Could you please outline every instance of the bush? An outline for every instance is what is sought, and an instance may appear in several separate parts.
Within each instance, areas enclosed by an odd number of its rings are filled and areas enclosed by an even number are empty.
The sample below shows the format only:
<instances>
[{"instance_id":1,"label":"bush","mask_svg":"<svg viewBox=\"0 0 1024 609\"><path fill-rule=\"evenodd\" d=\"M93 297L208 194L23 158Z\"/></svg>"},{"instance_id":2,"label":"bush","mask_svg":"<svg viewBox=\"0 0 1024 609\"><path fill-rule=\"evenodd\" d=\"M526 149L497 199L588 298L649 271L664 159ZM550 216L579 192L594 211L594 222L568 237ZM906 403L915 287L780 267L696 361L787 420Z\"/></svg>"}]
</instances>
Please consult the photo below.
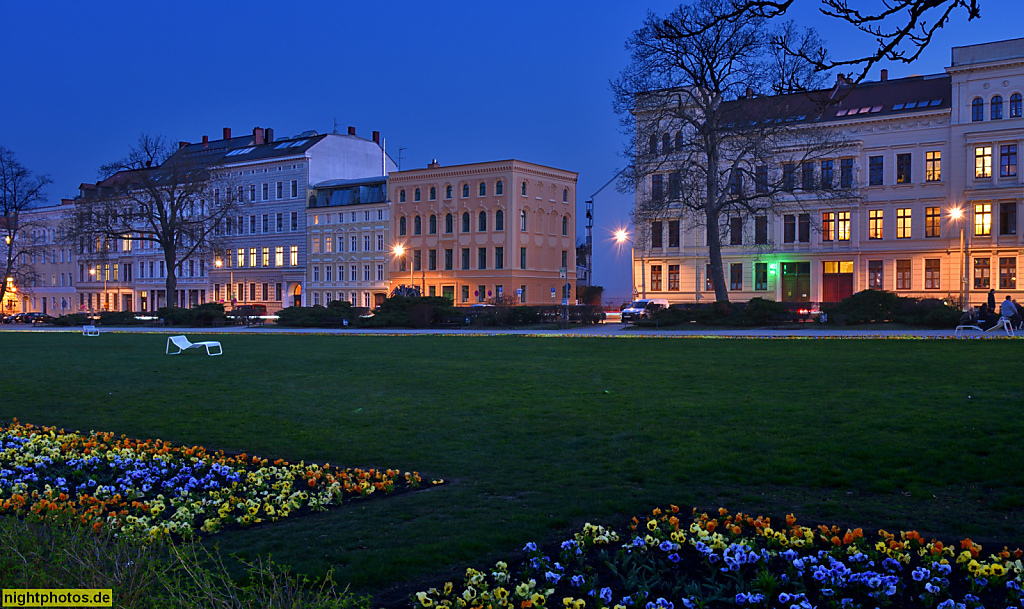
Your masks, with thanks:
<instances>
[{"instance_id":1,"label":"bush","mask_svg":"<svg viewBox=\"0 0 1024 609\"><path fill-rule=\"evenodd\" d=\"M880 290L865 290L854 294L838 303L823 306L821 310L829 316L831 321L834 317L837 324L843 322L850 324L855 324L892 321L901 307L901 297L891 292Z\"/></svg>"},{"instance_id":2,"label":"bush","mask_svg":"<svg viewBox=\"0 0 1024 609\"><path fill-rule=\"evenodd\" d=\"M763 325L771 321L773 316L787 314L788 310L784 304L768 299L756 297L748 301L741 311L739 317L739 321L744 325L753 325L751 326Z\"/></svg>"},{"instance_id":3,"label":"bush","mask_svg":"<svg viewBox=\"0 0 1024 609\"><path fill-rule=\"evenodd\" d=\"M540 318L539 312L534 307L522 305L507 308L507 323L513 326L534 324L538 322Z\"/></svg>"},{"instance_id":4,"label":"bush","mask_svg":"<svg viewBox=\"0 0 1024 609\"><path fill-rule=\"evenodd\" d=\"M56 326L61 326L66 327L88 325L92 323L90 317L85 314L77 313L73 313L56 318L52 323Z\"/></svg>"},{"instance_id":5,"label":"bush","mask_svg":"<svg viewBox=\"0 0 1024 609\"><path fill-rule=\"evenodd\" d=\"M225 314L224 305L221 303L212 302L206 303L189 310L192 317L192 325L203 326L219 324L223 324L227 318Z\"/></svg>"},{"instance_id":6,"label":"bush","mask_svg":"<svg viewBox=\"0 0 1024 609\"><path fill-rule=\"evenodd\" d=\"M649 320L638 321L635 325L648 327L653 326L662 327L682 325L691 323L695 318L694 311L684 308L670 307L655 311Z\"/></svg>"},{"instance_id":7,"label":"bush","mask_svg":"<svg viewBox=\"0 0 1024 609\"><path fill-rule=\"evenodd\" d=\"M156 312L157 316L162 319L165 326L171 326L190 325L192 318L188 309L176 307L161 307Z\"/></svg>"}]
</instances>

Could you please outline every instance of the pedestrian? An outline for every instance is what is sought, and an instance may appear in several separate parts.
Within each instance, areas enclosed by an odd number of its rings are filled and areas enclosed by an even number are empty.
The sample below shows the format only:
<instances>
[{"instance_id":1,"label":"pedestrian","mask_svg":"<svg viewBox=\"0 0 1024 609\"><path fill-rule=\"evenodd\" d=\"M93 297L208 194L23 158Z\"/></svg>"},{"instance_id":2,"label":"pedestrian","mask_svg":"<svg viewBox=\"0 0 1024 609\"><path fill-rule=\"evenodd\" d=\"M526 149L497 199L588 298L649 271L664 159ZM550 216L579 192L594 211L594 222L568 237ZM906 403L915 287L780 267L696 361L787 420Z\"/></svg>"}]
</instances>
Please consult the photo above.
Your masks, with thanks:
<instances>
[{"instance_id":1,"label":"pedestrian","mask_svg":"<svg viewBox=\"0 0 1024 609\"><path fill-rule=\"evenodd\" d=\"M994 289L990 289L987 302L989 311L994 312L996 309L996 298Z\"/></svg>"}]
</instances>

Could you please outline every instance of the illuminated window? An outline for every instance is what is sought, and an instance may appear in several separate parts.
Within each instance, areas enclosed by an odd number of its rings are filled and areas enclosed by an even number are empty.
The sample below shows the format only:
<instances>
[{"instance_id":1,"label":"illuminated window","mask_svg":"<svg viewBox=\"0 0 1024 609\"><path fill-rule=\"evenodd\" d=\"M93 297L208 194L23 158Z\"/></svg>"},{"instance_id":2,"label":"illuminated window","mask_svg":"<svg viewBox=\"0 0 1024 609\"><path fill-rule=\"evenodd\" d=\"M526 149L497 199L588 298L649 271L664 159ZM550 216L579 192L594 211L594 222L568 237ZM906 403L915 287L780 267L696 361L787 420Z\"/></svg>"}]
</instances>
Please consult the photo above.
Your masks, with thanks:
<instances>
[{"instance_id":1,"label":"illuminated window","mask_svg":"<svg viewBox=\"0 0 1024 609\"><path fill-rule=\"evenodd\" d=\"M836 214L837 220L837 241L850 241L850 212L846 212L839 212Z\"/></svg>"},{"instance_id":2,"label":"illuminated window","mask_svg":"<svg viewBox=\"0 0 1024 609\"><path fill-rule=\"evenodd\" d=\"M333 241L331 235L325 235L324 240L324 253L332 253L333 249Z\"/></svg>"},{"instance_id":3,"label":"illuminated window","mask_svg":"<svg viewBox=\"0 0 1024 609\"><path fill-rule=\"evenodd\" d=\"M316 254L319 253L320 243L320 239L318 236L314 236L312 240L312 253Z\"/></svg>"},{"instance_id":4,"label":"illuminated window","mask_svg":"<svg viewBox=\"0 0 1024 609\"><path fill-rule=\"evenodd\" d=\"M987 236L991 235L991 228L992 216L990 203L976 203L974 206L974 235L979 236Z\"/></svg>"},{"instance_id":5,"label":"illuminated window","mask_svg":"<svg viewBox=\"0 0 1024 609\"><path fill-rule=\"evenodd\" d=\"M911 238L912 230L912 213L910 208L898 208L896 211L896 220L897 224L896 229L896 239L907 239Z\"/></svg>"},{"instance_id":6,"label":"illuminated window","mask_svg":"<svg viewBox=\"0 0 1024 609\"><path fill-rule=\"evenodd\" d=\"M236 267L241 268L245 266L245 255L244 249L240 248L237 251L237 262Z\"/></svg>"},{"instance_id":7,"label":"illuminated window","mask_svg":"<svg viewBox=\"0 0 1024 609\"><path fill-rule=\"evenodd\" d=\"M270 248L265 246L262 250L262 264L265 268L270 266Z\"/></svg>"},{"instance_id":8,"label":"illuminated window","mask_svg":"<svg viewBox=\"0 0 1024 609\"><path fill-rule=\"evenodd\" d=\"M249 248L249 263L250 267L257 267L258 265L257 252L257 248Z\"/></svg>"},{"instance_id":9,"label":"illuminated window","mask_svg":"<svg viewBox=\"0 0 1024 609\"><path fill-rule=\"evenodd\" d=\"M289 262L290 266L298 266L298 246L292 245L290 247L289 258Z\"/></svg>"},{"instance_id":10,"label":"illuminated window","mask_svg":"<svg viewBox=\"0 0 1024 609\"><path fill-rule=\"evenodd\" d=\"M822 242L830 242L835 240L835 213L831 212L822 213Z\"/></svg>"},{"instance_id":11,"label":"illuminated window","mask_svg":"<svg viewBox=\"0 0 1024 609\"><path fill-rule=\"evenodd\" d=\"M975 148L975 178L990 178L992 170L992 146L980 146Z\"/></svg>"},{"instance_id":12,"label":"illuminated window","mask_svg":"<svg viewBox=\"0 0 1024 609\"><path fill-rule=\"evenodd\" d=\"M941 213L939 207L925 207L925 220L926 238L935 238L940 236L941 228Z\"/></svg>"},{"instance_id":13,"label":"illuminated window","mask_svg":"<svg viewBox=\"0 0 1024 609\"><path fill-rule=\"evenodd\" d=\"M926 174L925 178L927 182L940 181L941 179L941 151L928 151L925 153L926 169Z\"/></svg>"},{"instance_id":14,"label":"illuminated window","mask_svg":"<svg viewBox=\"0 0 1024 609\"><path fill-rule=\"evenodd\" d=\"M869 210L868 215L868 238L874 240L883 239L883 210Z\"/></svg>"}]
</instances>

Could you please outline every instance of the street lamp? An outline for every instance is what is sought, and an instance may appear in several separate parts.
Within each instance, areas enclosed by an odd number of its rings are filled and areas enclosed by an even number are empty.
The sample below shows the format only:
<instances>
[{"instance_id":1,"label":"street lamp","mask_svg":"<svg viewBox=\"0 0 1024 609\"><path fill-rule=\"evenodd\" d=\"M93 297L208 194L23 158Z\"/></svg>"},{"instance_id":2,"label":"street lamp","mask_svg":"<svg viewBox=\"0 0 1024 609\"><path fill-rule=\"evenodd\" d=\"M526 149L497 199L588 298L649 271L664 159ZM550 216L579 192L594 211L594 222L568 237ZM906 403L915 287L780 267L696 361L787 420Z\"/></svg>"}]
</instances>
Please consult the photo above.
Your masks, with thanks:
<instances>
[{"instance_id":1,"label":"street lamp","mask_svg":"<svg viewBox=\"0 0 1024 609\"><path fill-rule=\"evenodd\" d=\"M968 307L966 294L967 290L966 261L965 238L965 215L963 210L960 206L949 209L949 218L955 222L960 226L960 281L961 285L960 294L962 309L966 311Z\"/></svg>"},{"instance_id":2,"label":"street lamp","mask_svg":"<svg viewBox=\"0 0 1024 609\"><path fill-rule=\"evenodd\" d=\"M411 261L407 259L407 254L409 250L401 244L396 244L392 251L394 256L400 258L409 266L410 278L410 282L409 287L412 288L414 281L413 270Z\"/></svg>"},{"instance_id":3,"label":"street lamp","mask_svg":"<svg viewBox=\"0 0 1024 609\"><path fill-rule=\"evenodd\" d=\"M235 303L233 276L233 268L229 268L229 285L227 290L229 298L233 307ZM224 265L224 261L218 257L215 261L215 266L218 270Z\"/></svg>"},{"instance_id":4,"label":"street lamp","mask_svg":"<svg viewBox=\"0 0 1024 609\"><path fill-rule=\"evenodd\" d=\"M614 238L618 246L623 246L627 241L632 244L631 251L631 286L633 287L634 299L636 294L635 283L635 253L636 245L634 240L630 238L629 233L624 229L618 229L614 234ZM644 259L643 251L641 251L640 259L641 269L641 298L646 298L646 293Z\"/></svg>"},{"instance_id":5,"label":"street lamp","mask_svg":"<svg viewBox=\"0 0 1024 609\"><path fill-rule=\"evenodd\" d=\"M106 299L107 283L107 275L103 274L104 285L103 290L103 295ZM95 281L95 277L98 272L98 267L94 267L89 270L89 273L92 277ZM103 310L107 310L105 303L103 306Z\"/></svg>"}]
</instances>

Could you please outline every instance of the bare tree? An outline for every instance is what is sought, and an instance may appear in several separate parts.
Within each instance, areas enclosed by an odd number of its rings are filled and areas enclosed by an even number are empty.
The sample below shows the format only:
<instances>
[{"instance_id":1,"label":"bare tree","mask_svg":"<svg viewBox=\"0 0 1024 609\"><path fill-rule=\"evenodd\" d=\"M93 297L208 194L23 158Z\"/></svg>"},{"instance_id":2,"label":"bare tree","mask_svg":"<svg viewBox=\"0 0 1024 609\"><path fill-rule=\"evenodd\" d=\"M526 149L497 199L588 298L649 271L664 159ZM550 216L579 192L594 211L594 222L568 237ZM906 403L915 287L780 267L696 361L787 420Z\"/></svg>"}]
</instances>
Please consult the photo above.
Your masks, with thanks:
<instances>
[{"instance_id":1,"label":"bare tree","mask_svg":"<svg viewBox=\"0 0 1024 609\"><path fill-rule=\"evenodd\" d=\"M163 138L143 134L131 149L127 157L101 167L100 175L107 178L98 182L95 194L78 198L72 213L65 223L65 237L73 241L88 254L103 259L119 239L150 243L162 253L167 271L165 286L169 304L173 300L182 263L190 258L210 256L217 246L221 222L239 207L228 184L218 178L214 169L203 163L201 155L190 155L182 149L175 149Z\"/></svg>"},{"instance_id":2,"label":"bare tree","mask_svg":"<svg viewBox=\"0 0 1024 609\"><path fill-rule=\"evenodd\" d=\"M911 63L916 60L931 42L935 32L944 27L956 10L966 11L968 22L980 17L980 0L856 0L857 8L851 8L849 0L817 0L820 13L853 27L858 31L873 38L877 45L872 53L833 60L829 58L822 44L815 48L803 47L783 38L773 38L773 43L788 54L808 61L815 69L827 71L846 67L860 70L852 80L858 82L864 79L874 65L883 60ZM796 0L730 0L727 7L723 9L709 26L716 26L722 22L753 18L771 19L784 16Z\"/></svg>"},{"instance_id":3,"label":"bare tree","mask_svg":"<svg viewBox=\"0 0 1024 609\"><path fill-rule=\"evenodd\" d=\"M0 303L4 300L9 290L16 287L30 288L35 282L37 274L32 262L39 247L31 237L32 222L26 221L23 214L38 205L47 202L42 189L52 181L47 175L34 175L17 161L13 152L0 146L0 229L4 235L0 247L4 247L3 274L0 278Z\"/></svg>"},{"instance_id":4,"label":"bare tree","mask_svg":"<svg viewBox=\"0 0 1024 609\"><path fill-rule=\"evenodd\" d=\"M710 273L717 301L729 300L722 262L723 237L730 233L730 220L776 213L780 210L832 204L856 197L854 189L841 189L828 172L818 177L819 161L833 157L847 145L837 130L816 124L835 90L815 90L828 78L795 55L781 55L771 38L781 37L803 47L819 44L813 31L800 31L790 22L769 33L765 18L753 12L723 20L723 12L729 9L716 0L696 0L661 18L652 13L626 44L632 60L612 86L628 140L626 155L634 160L624 185L638 193L634 211L635 245L644 259L662 219L681 218L696 235L701 227L706 229Z\"/></svg>"}]
</instances>

